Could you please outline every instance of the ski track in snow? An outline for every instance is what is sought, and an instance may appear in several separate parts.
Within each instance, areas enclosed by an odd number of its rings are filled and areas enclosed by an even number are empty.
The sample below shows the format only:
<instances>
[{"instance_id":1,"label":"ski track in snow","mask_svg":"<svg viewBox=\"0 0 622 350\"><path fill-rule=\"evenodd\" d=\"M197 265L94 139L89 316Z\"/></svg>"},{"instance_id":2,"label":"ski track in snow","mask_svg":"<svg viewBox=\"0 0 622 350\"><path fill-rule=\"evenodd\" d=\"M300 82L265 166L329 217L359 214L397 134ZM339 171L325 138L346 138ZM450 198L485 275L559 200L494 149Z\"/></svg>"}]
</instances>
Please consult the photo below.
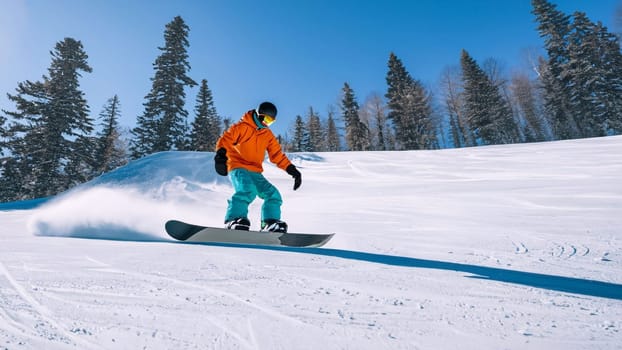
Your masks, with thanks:
<instances>
[{"instance_id":1,"label":"ski track in snow","mask_svg":"<svg viewBox=\"0 0 622 350\"><path fill-rule=\"evenodd\" d=\"M271 308L253 303L235 294L203 285L182 280L175 278L154 273L150 274L113 268L112 271L133 276L139 279L150 281L151 280L162 280L194 289L205 291L215 296L224 296L232 300L241 305L255 309L269 316L299 325L304 325L303 323L295 319L271 309ZM89 257L88 260L106 266L110 266L110 265Z\"/></svg>"},{"instance_id":2,"label":"ski track in snow","mask_svg":"<svg viewBox=\"0 0 622 350\"><path fill-rule=\"evenodd\" d=\"M54 318L53 313L41 304L15 280L4 264L0 260L0 275L3 276L17 295L24 303L20 305L15 305L17 309L12 317L7 310L3 310L3 314L9 322L11 327L19 332L29 334L28 326L21 324L18 320L25 318L32 318L35 323L34 327L37 333L44 336L49 340L71 345L79 346L91 349L99 349L100 347L93 343L84 340L66 331L66 326L58 323ZM27 335L31 339L35 338L31 335ZM11 306L7 305L7 309Z\"/></svg>"},{"instance_id":3,"label":"ski track in snow","mask_svg":"<svg viewBox=\"0 0 622 350\"><path fill-rule=\"evenodd\" d=\"M522 242L517 242L519 243L513 242L512 243L515 248L515 253L518 254L526 254L529 250L526 245Z\"/></svg>"},{"instance_id":4,"label":"ski track in snow","mask_svg":"<svg viewBox=\"0 0 622 350\"><path fill-rule=\"evenodd\" d=\"M154 273L144 273L115 268L111 265L92 258L88 256L88 260L105 267L109 271L129 275L134 277L139 280L149 283L164 281L173 284L177 284L187 288L194 289L207 292L214 297L226 297L232 300L239 305L257 310L268 316L300 325L305 325L297 320L280 313L265 306L262 306L244 299L237 295L218 289ZM251 339L246 339L246 337L216 318L209 315L204 315L201 321L206 321L224 333L230 334L240 345L247 349L260 349L254 337L252 329L253 329L251 321L247 319L247 329Z\"/></svg>"},{"instance_id":5,"label":"ski track in snow","mask_svg":"<svg viewBox=\"0 0 622 350\"><path fill-rule=\"evenodd\" d=\"M575 257L583 257L587 256L590 252L590 248L581 244L576 244L564 243L562 244L558 243L554 243L555 247L551 253L551 255L557 258L568 259Z\"/></svg>"}]
</instances>

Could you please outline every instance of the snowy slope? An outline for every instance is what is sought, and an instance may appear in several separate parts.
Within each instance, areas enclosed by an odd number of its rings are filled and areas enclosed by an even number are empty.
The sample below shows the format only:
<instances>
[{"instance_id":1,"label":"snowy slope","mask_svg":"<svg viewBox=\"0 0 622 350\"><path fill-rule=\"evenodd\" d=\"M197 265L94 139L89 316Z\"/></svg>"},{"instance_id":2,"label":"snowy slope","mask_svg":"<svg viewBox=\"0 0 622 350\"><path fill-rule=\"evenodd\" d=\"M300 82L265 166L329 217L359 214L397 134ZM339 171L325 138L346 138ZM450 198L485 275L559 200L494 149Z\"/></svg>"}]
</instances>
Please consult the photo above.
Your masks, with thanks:
<instances>
[{"instance_id":1,"label":"snowy slope","mask_svg":"<svg viewBox=\"0 0 622 350\"><path fill-rule=\"evenodd\" d=\"M622 136L560 142L435 151L294 154L290 156L303 174L303 186L294 193L292 177L267 163L264 174L280 188L284 198L283 217L295 232L338 232L324 249L288 249L186 244L170 241L162 227L167 218L175 218L207 225L220 225L231 190L228 180L213 173L212 153L166 152L139 160L57 197L33 203L16 203L0 205L0 349L557 349L622 349ZM260 200L251 205L252 225L258 226Z\"/></svg>"}]
</instances>

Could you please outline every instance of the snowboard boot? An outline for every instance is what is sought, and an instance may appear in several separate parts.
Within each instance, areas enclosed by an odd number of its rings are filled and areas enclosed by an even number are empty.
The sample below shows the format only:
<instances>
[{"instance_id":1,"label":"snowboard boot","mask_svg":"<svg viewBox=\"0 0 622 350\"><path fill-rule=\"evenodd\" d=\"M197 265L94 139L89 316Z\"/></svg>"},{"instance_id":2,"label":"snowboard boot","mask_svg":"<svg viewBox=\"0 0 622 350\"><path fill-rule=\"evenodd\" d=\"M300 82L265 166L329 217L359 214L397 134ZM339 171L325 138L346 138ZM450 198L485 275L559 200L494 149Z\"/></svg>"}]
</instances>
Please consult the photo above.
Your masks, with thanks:
<instances>
[{"instance_id":1,"label":"snowboard boot","mask_svg":"<svg viewBox=\"0 0 622 350\"><path fill-rule=\"evenodd\" d=\"M240 230L244 230L248 231L250 228L250 221L246 218L237 218L224 223L227 225L225 226L227 229Z\"/></svg>"},{"instance_id":2,"label":"snowboard boot","mask_svg":"<svg viewBox=\"0 0 622 350\"><path fill-rule=\"evenodd\" d=\"M288 228L287 224L283 221L274 219L266 219L262 221L261 226L261 231L275 232L279 232L286 233Z\"/></svg>"}]
</instances>

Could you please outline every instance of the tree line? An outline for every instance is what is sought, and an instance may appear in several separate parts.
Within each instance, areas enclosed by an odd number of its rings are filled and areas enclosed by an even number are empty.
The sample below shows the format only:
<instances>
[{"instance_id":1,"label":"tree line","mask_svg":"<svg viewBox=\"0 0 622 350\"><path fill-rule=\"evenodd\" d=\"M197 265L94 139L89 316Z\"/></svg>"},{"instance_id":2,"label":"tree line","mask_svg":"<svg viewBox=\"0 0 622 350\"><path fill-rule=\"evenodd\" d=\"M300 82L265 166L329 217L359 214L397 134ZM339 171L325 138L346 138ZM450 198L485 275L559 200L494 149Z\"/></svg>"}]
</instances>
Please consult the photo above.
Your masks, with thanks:
<instances>
[{"instance_id":1,"label":"tree line","mask_svg":"<svg viewBox=\"0 0 622 350\"><path fill-rule=\"evenodd\" d=\"M293 131L285 139L286 150L293 151L381 150L414 150L544 141L615 135L622 133L622 60L619 37L609 32L603 24L590 21L584 12L577 11L570 15L565 14L548 0L532 0L533 10L547 55L536 59L532 67L535 77L525 72L515 73L509 78L502 73L497 61L489 58L480 64L465 50L461 51L458 67L449 67L442 73L440 86L441 96L436 97L419 81L413 78L395 54L390 54L386 78L387 88L384 99L373 93L360 107L348 82L344 84L340 105L345 144L341 146L335 130L335 112L331 109L322 124L316 111L311 108L305 117L297 116Z\"/></svg>"},{"instance_id":2,"label":"tree line","mask_svg":"<svg viewBox=\"0 0 622 350\"><path fill-rule=\"evenodd\" d=\"M311 106L304 116L297 115L289 131L279 137L286 151L314 151L417 150L555 140L621 134L622 127L622 56L618 37L601 24L590 21L583 12L564 14L548 0L532 0L533 9L547 57L538 57L533 64L534 76L527 73L516 73L508 79L493 58L479 63L464 49L460 54L458 66L449 67L442 73L439 96L410 74L396 53L389 53L385 95L371 94L361 104L349 82L344 83L338 108L330 107L325 119ZM218 115L206 78L197 83L189 74L188 39L189 28L181 17L177 16L164 28L164 44L154 62L151 89L145 97L143 114L137 116L136 125L126 136L117 123L121 113L121 101L115 94L109 99L97 118L93 117L78 81L82 74L92 72L81 41L71 38L58 42L51 52L52 60L47 74L39 81L25 81L18 84L14 94L7 94L16 109L0 113L0 201L7 201L44 197L58 193L135 159L160 151L177 150L212 151L218 137L231 121ZM192 117L185 108L187 88L199 86Z\"/></svg>"}]
</instances>

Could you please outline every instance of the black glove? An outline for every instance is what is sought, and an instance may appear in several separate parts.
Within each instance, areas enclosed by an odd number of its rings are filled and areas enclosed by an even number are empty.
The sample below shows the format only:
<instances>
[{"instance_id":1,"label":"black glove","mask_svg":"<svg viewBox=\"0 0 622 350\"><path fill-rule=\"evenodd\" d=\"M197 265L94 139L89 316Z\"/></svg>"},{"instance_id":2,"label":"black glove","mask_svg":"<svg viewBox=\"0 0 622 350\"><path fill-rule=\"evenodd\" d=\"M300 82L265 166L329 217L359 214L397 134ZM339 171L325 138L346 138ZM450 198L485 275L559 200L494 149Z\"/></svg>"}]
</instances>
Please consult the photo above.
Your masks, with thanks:
<instances>
[{"instance_id":1,"label":"black glove","mask_svg":"<svg viewBox=\"0 0 622 350\"><path fill-rule=\"evenodd\" d=\"M301 174L293 164L291 164L286 168L286 172L294 178L294 185L293 189L296 190L300 187L302 181Z\"/></svg>"},{"instance_id":2,"label":"black glove","mask_svg":"<svg viewBox=\"0 0 622 350\"><path fill-rule=\"evenodd\" d=\"M214 158L215 165L215 169L218 174L223 176L227 176L228 172L227 167L227 162L228 158L226 156L226 150L225 148L221 148L219 149L218 149Z\"/></svg>"}]
</instances>

